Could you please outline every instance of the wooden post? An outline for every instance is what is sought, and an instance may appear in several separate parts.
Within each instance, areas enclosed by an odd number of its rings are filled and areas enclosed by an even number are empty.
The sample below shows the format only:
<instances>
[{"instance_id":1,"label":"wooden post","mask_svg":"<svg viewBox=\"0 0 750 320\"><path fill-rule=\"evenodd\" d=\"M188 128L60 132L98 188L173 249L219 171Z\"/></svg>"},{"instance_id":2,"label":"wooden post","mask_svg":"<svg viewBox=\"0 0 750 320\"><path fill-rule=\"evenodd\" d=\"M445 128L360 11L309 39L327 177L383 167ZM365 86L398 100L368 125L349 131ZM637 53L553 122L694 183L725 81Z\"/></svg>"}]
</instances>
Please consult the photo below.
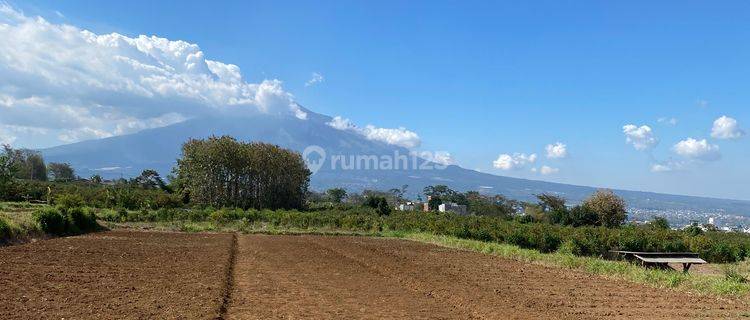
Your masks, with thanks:
<instances>
[{"instance_id":1,"label":"wooden post","mask_svg":"<svg viewBox=\"0 0 750 320\"><path fill-rule=\"evenodd\" d=\"M682 264L683 266L683 273L688 273L689 270L692 264L690 263L684 263Z\"/></svg>"}]
</instances>

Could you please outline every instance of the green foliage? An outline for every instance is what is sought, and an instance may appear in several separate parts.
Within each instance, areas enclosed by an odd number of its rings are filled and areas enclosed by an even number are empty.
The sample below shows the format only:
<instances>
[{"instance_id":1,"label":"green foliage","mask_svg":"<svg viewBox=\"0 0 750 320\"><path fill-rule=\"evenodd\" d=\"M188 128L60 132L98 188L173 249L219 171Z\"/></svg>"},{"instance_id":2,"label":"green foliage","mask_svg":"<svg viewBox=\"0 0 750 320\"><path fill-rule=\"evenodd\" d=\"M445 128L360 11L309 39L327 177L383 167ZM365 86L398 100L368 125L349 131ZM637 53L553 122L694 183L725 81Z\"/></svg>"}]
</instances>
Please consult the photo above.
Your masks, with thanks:
<instances>
[{"instance_id":1,"label":"green foliage","mask_svg":"<svg viewBox=\"0 0 750 320\"><path fill-rule=\"evenodd\" d=\"M388 215L391 213L391 209L385 197L376 196L372 196L367 198L365 202L365 206L378 210L376 211L381 215Z\"/></svg>"},{"instance_id":2,"label":"green foliage","mask_svg":"<svg viewBox=\"0 0 750 320\"><path fill-rule=\"evenodd\" d=\"M743 275L739 272L737 264L733 263L729 264L722 265L722 271L726 280L731 282L738 283L748 283L748 279Z\"/></svg>"},{"instance_id":3,"label":"green foliage","mask_svg":"<svg viewBox=\"0 0 750 320\"><path fill-rule=\"evenodd\" d=\"M42 231L49 234L56 235L73 235L97 230L99 226L96 221L96 216L88 209L80 207L75 207L65 208L61 206L57 207L45 207L34 212L33 216L35 220L39 225Z\"/></svg>"},{"instance_id":4,"label":"green foliage","mask_svg":"<svg viewBox=\"0 0 750 320\"><path fill-rule=\"evenodd\" d=\"M70 164L66 163L55 163L53 162L48 165L47 169L49 173L52 177L54 181L62 182L75 180L76 178L74 170Z\"/></svg>"},{"instance_id":5,"label":"green foliage","mask_svg":"<svg viewBox=\"0 0 750 320\"><path fill-rule=\"evenodd\" d=\"M695 236L700 235L704 233L703 229L696 223L693 223L688 227L684 229L685 232L691 235Z\"/></svg>"},{"instance_id":6,"label":"green foliage","mask_svg":"<svg viewBox=\"0 0 750 320\"><path fill-rule=\"evenodd\" d=\"M496 217L509 218L516 213L516 207L520 206L520 202L508 199L500 195L489 196L483 195L476 191L470 191L466 193L466 199L468 203L467 209L471 213L478 215L492 216Z\"/></svg>"},{"instance_id":7,"label":"green foliage","mask_svg":"<svg viewBox=\"0 0 750 320\"><path fill-rule=\"evenodd\" d=\"M11 237L12 235L12 230L10 224L4 217L0 216L0 242Z\"/></svg>"},{"instance_id":8,"label":"green foliage","mask_svg":"<svg viewBox=\"0 0 750 320\"><path fill-rule=\"evenodd\" d=\"M84 206L84 200L82 196L78 194L63 194L55 197L55 204L61 208L65 210L72 208L80 207Z\"/></svg>"},{"instance_id":9,"label":"green foliage","mask_svg":"<svg viewBox=\"0 0 750 320\"><path fill-rule=\"evenodd\" d=\"M15 178L20 179L47 181L47 169L40 153L36 151L25 149L14 149L8 145L3 145L3 152L6 157L7 156L13 168Z\"/></svg>"},{"instance_id":10,"label":"green foliage","mask_svg":"<svg viewBox=\"0 0 750 320\"><path fill-rule=\"evenodd\" d=\"M346 190L342 188L333 188L328 190L327 189L326 194L329 200L335 203L341 203L346 196L347 194Z\"/></svg>"},{"instance_id":11,"label":"green foliage","mask_svg":"<svg viewBox=\"0 0 750 320\"><path fill-rule=\"evenodd\" d=\"M42 230L47 233L55 235L62 235L66 233L67 229L67 220L65 216L58 208L47 207L34 212L34 218L39 224Z\"/></svg>"},{"instance_id":12,"label":"green foliage","mask_svg":"<svg viewBox=\"0 0 750 320\"><path fill-rule=\"evenodd\" d=\"M307 168L300 154L271 144L240 142L229 136L222 136L201 140L191 139L182 146L182 157L178 160L177 179L181 183L191 202L203 206L251 208L290 209L298 209L303 207L311 173Z\"/></svg>"},{"instance_id":13,"label":"green foliage","mask_svg":"<svg viewBox=\"0 0 750 320\"><path fill-rule=\"evenodd\" d=\"M649 223L649 224L652 228L665 230L669 230L671 228L667 219L663 217L654 217Z\"/></svg>"},{"instance_id":14,"label":"green foliage","mask_svg":"<svg viewBox=\"0 0 750 320\"><path fill-rule=\"evenodd\" d=\"M553 211L566 211L566 200L563 198L555 195L543 193L535 196L538 200L538 205L541 207L542 211L548 212Z\"/></svg>"},{"instance_id":15,"label":"green foliage","mask_svg":"<svg viewBox=\"0 0 750 320\"><path fill-rule=\"evenodd\" d=\"M0 200L14 200L15 192L15 181L14 177L15 171L10 159L6 154L0 154Z\"/></svg>"},{"instance_id":16,"label":"green foliage","mask_svg":"<svg viewBox=\"0 0 750 320\"><path fill-rule=\"evenodd\" d=\"M610 190L599 190L583 202L582 207L597 214L599 218L599 225L611 228L621 226L627 219L627 213L625 201L620 197L616 195Z\"/></svg>"}]
</instances>

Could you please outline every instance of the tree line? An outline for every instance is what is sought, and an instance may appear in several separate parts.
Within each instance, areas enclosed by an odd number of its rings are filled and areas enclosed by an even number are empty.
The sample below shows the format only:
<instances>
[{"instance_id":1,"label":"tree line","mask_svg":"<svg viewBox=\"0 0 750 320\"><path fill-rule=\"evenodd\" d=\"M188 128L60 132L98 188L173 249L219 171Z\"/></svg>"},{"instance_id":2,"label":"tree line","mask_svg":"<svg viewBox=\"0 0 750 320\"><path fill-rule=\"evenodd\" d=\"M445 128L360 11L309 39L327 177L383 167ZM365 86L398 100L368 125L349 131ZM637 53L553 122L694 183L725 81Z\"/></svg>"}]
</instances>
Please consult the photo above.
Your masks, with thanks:
<instances>
[{"instance_id":1,"label":"tree line","mask_svg":"<svg viewBox=\"0 0 750 320\"><path fill-rule=\"evenodd\" d=\"M242 142L227 136L204 139L192 139L183 144L181 157L177 162L175 181L177 188L182 192L195 204L219 207L290 209L302 208L304 205L311 174L299 153L285 149L275 145L257 142Z\"/></svg>"}]
</instances>

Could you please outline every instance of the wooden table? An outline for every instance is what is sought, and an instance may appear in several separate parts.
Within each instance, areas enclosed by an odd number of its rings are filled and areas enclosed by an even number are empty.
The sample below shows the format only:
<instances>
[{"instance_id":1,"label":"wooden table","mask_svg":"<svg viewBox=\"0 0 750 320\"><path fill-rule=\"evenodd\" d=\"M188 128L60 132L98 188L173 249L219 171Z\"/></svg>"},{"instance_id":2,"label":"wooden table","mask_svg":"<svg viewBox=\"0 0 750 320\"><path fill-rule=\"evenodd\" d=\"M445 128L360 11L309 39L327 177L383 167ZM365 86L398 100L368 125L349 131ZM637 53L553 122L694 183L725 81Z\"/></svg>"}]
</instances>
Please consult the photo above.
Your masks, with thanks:
<instances>
[{"instance_id":1,"label":"wooden table","mask_svg":"<svg viewBox=\"0 0 750 320\"><path fill-rule=\"evenodd\" d=\"M683 272L687 273L692 264L706 264L707 262L699 257L699 253L685 252L646 252L620 251L614 250L610 252L626 260L631 261L640 262L642 266L649 267L654 267L667 268L669 263L675 263L682 264L683 268Z\"/></svg>"}]
</instances>

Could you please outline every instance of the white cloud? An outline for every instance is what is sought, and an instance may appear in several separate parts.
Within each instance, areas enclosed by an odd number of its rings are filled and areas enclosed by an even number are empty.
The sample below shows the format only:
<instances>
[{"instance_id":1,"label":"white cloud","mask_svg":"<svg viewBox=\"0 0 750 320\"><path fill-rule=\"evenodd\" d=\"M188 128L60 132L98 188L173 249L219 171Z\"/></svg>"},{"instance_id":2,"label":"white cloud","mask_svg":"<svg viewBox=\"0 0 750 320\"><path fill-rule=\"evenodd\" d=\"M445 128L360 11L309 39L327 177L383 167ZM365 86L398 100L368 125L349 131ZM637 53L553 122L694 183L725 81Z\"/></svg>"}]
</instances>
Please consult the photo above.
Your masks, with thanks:
<instances>
[{"instance_id":1,"label":"white cloud","mask_svg":"<svg viewBox=\"0 0 750 320\"><path fill-rule=\"evenodd\" d=\"M546 154L547 158L553 159L557 159L564 158L567 156L567 146L564 144L560 142L556 142L555 144L550 144L546 146Z\"/></svg>"},{"instance_id":2,"label":"white cloud","mask_svg":"<svg viewBox=\"0 0 750 320\"><path fill-rule=\"evenodd\" d=\"M435 152L430 160L436 163L444 165L453 165L457 164L457 162L449 152Z\"/></svg>"},{"instance_id":3,"label":"white cloud","mask_svg":"<svg viewBox=\"0 0 750 320\"><path fill-rule=\"evenodd\" d=\"M639 127L635 125L630 124L623 127L623 133L625 134L627 143L632 144L635 149L640 151L647 150L652 148L658 144L658 139L654 135L652 129L648 126L644 125Z\"/></svg>"},{"instance_id":4,"label":"white cloud","mask_svg":"<svg viewBox=\"0 0 750 320\"><path fill-rule=\"evenodd\" d=\"M403 127L395 128L379 128L368 124L364 129L364 134L367 139L371 140L384 142L393 145L409 148L417 148L421 143L421 139L416 133L408 130Z\"/></svg>"},{"instance_id":5,"label":"white cloud","mask_svg":"<svg viewBox=\"0 0 750 320\"><path fill-rule=\"evenodd\" d=\"M738 139L744 136L745 132L741 130L736 120L732 118L726 116L722 116L715 120L713 124L711 135L713 138L720 139Z\"/></svg>"},{"instance_id":6,"label":"white cloud","mask_svg":"<svg viewBox=\"0 0 750 320\"><path fill-rule=\"evenodd\" d=\"M698 99L696 102L697 105L702 108L705 108L709 106L709 101L701 99Z\"/></svg>"},{"instance_id":7,"label":"white cloud","mask_svg":"<svg viewBox=\"0 0 750 320\"><path fill-rule=\"evenodd\" d=\"M74 141L87 138L121 134L218 112L248 115L259 113L287 114L306 120L307 114L282 87L279 80L265 80L259 83L245 82L238 66L207 59L197 44L144 35L129 37L115 33L99 35L70 25L51 23L40 17L29 17L0 1L0 125L15 125L49 130L49 135L58 137L63 141Z\"/></svg>"},{"instance_id":8,"label":"white cloud","mask_svg":"<svg viewBox=\"0 0 750 320\"><path fill-rule=\"evenodd\" d=\"M507 154L500 154L497 159L493 163L493 167L498 169L505 170L510 170L519 169L525 167L526 165L535 163L537 159L537 155L533 154L527 155L523 153L514 153L513 155Z\"/></svg>"},{"instance_id":9,"label":"white cloud","mask_svg":"<svg viewBox=\"0 0 750 320\"><path fill-rule=\"evenodd\" d=\"M677 119L673 117L669 118L670 117L663 117L658 119L658 122L667 125L672 126L676 126L678 123L678 119Z\"/></svg>"},{"instance_id":10,"label":"white cloud","mask_svg":"<svg viewBox=\"0 0 750 320\"><path fill-rule=\"evenodd\" d=\"M559 168L555 168L544 165L539 170L539 172L543 175L547 175L554 174L559 172Z\"/></svg>"},{"instance_id":11,"label":"white cloud","mask_svg":"<svg viewBox=\"0 0 750 320\"><path fill-rule=\"evenodd\" d=\"M338 130L356 130L357 128L349 119L341 117L342 116L335 116L333 119L326 124Z\"/></svg>"},{"instance_id":12,"label":"white cloud","mask_svg":"<svg viewBox=\"0 0 750 320\"><path fill-rule=\"evenodd\" d=\"M317 72L313 72L311 76L311 79L309 80L305 83L305 87L307 87L320 83L324 82L325 79L324 78L321 74Z\"/></svg>"},{"instance_id":13,"label":"white cloud","mask_svg":"<svg viewBox=\"0 0 750 320\"><path fill-rule=\"evenodd\" d=\"M707 161L712 161L719 160L721 157L719 146L711 144L705 139L699 140L688 138L687 139L679 142L673 146L672 150L677 154L686 158L691 159Z\"/></svg>"},{"instance_id":14,"label":"white cloud","mask_svg":"<svg viewBox=\"0 0 750 320\"><path fill-rule=\"evenodd\" d=\"M651 167L651 172L667 172L672 171L672 168L670 166L663 164L653 164Z\"/></svg>"},{"instance_id":15,"label":"white cloud","mask_svg":"<svg viewBox=\"0 0 750 320\"><path fill-rule=\"evenodd\" d=\"M381 128L371 125L367 125L363 128L358 127L351 122L351 120L337 116L326 124L334 128L340 130L349 130L357 133L369 140L383 142L392 145L400 146L408 149L419 147L421 144L421 139L418 134L403 127L395 128Z\"/></svg>"}]
</instances>

